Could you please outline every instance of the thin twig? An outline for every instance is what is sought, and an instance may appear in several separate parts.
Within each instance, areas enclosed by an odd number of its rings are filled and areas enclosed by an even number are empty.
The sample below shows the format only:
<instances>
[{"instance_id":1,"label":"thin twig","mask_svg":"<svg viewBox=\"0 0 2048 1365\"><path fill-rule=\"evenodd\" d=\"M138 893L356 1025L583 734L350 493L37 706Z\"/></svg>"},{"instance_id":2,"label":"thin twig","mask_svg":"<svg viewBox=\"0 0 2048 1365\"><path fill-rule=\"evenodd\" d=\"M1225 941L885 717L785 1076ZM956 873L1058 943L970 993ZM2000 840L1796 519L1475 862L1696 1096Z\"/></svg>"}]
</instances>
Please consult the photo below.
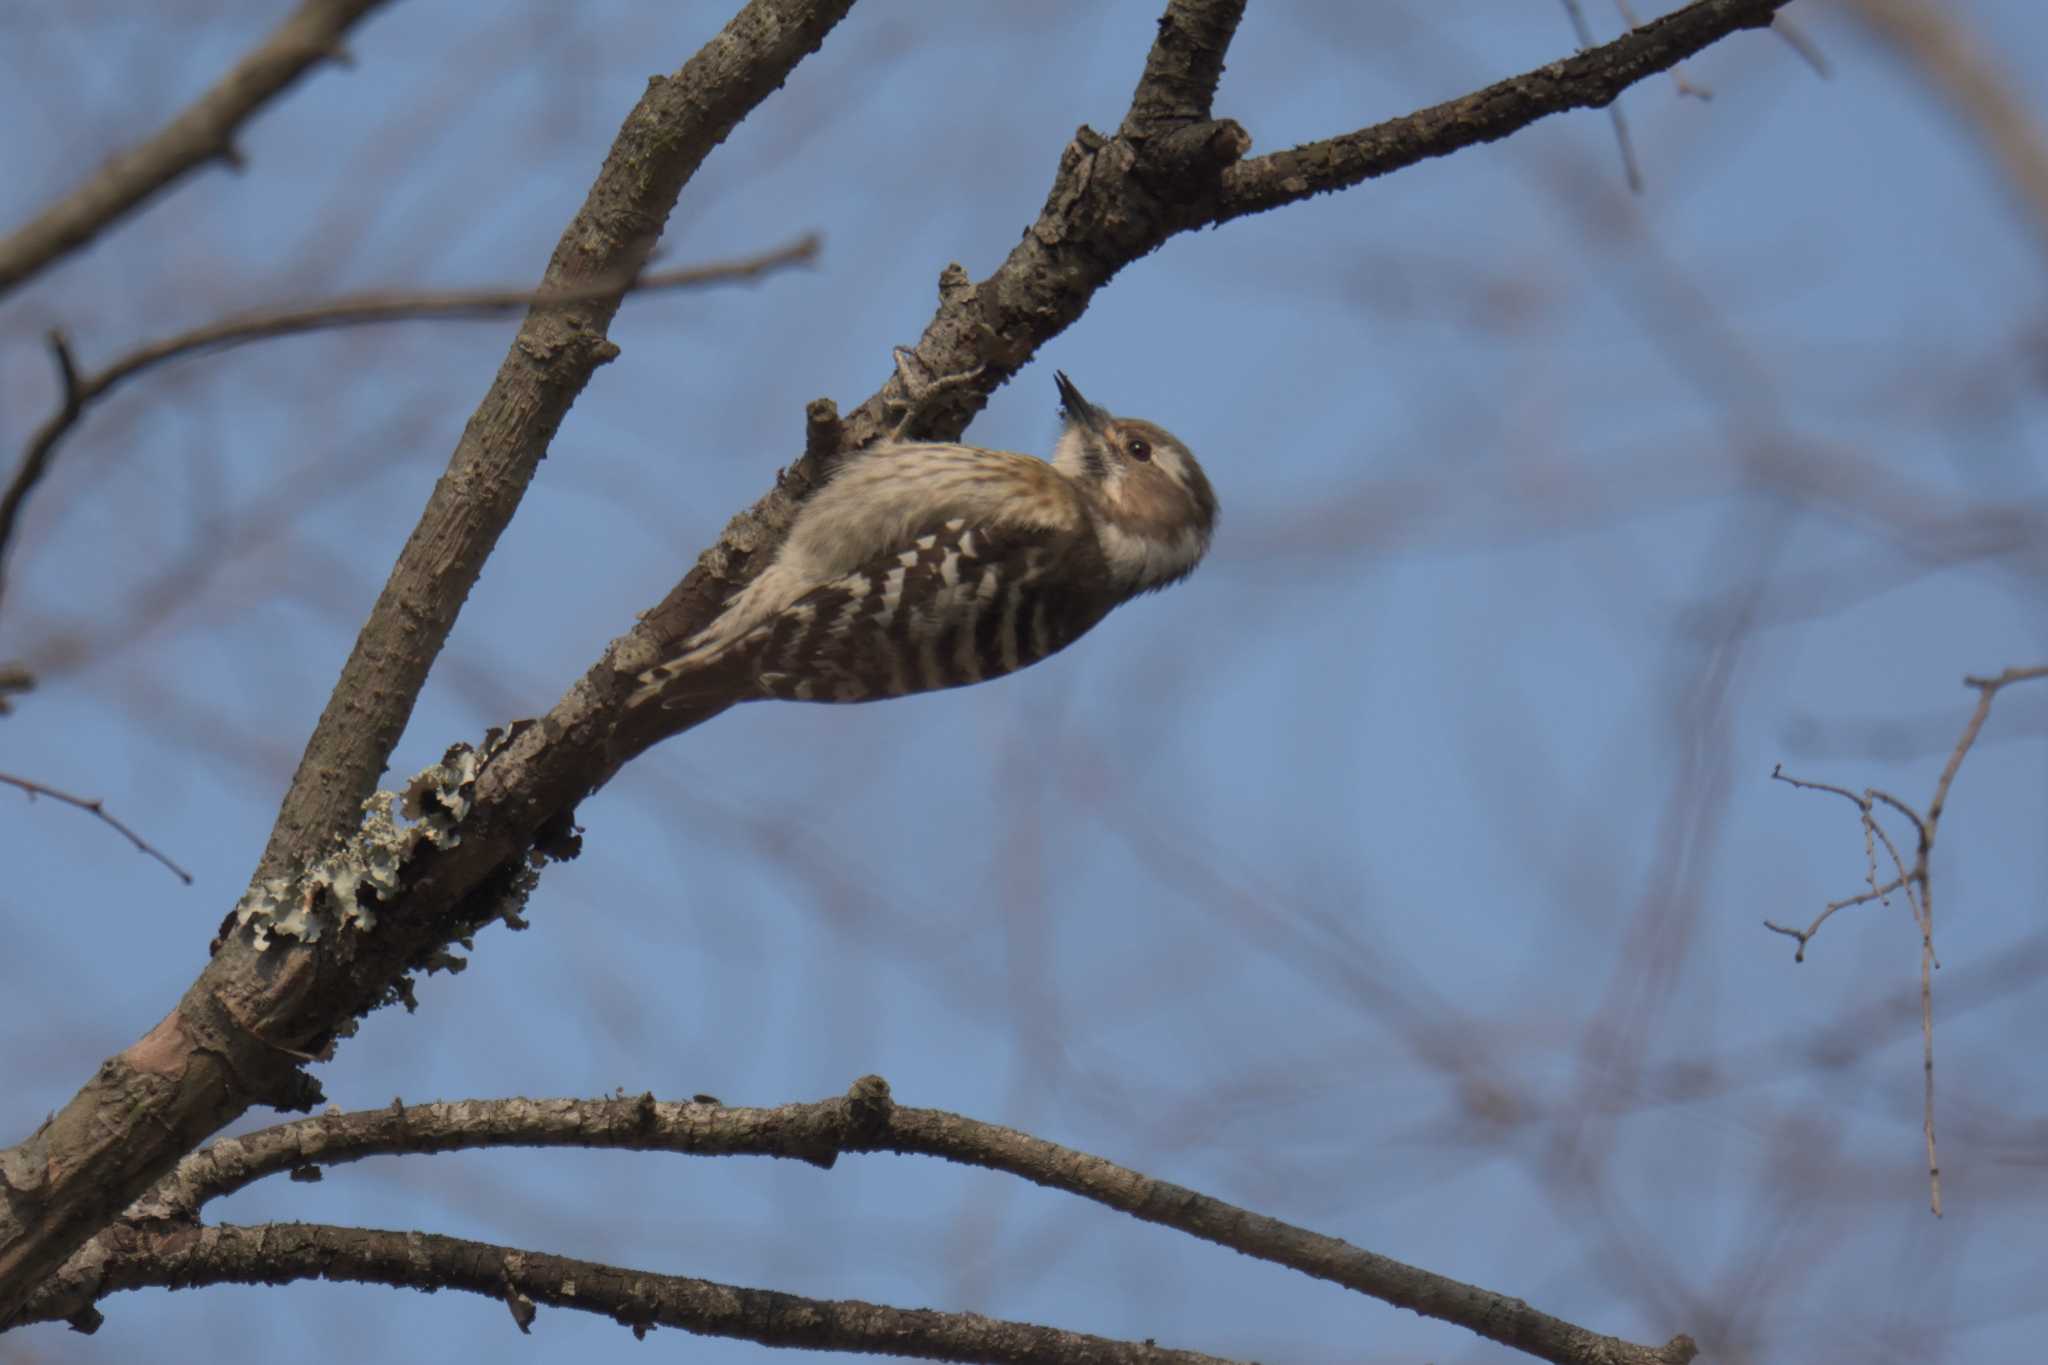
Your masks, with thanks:
<instances>
[{"instance_id":1,"label":"thin twig","mask_svg":"<svg viewBox=\"0 0 2048 1365\"><path fill-rule=\"evenodd\" d=\"M1929 837L1929 829L1915 810L1898 798L1880 789L1866 789L1866 795L1874 802L1882 802L1901 814L1913 824L1922 842L1926 842Z\"/></svg>"},{"instance_id":2,"label":"thin twig","mask_svg":"<svg viewBox=\"0 0 2048 1365\"><path fill-rule=\"evenodd\" d=\"M1917 924L1922 919L1908 871L1888 833L1874 817L1873 804L1880 794L1870 791L1858 794L1838 785L1797 778L1784 773L1778 764L1770 777L1799 789L1821 791L1839 796L1857 806L1865 840L1868 891L1828 903L1804 930L1783 925L1767 919L1762 922L1768 930L1796 939L1795 962L1803 962L1806 946L1826 921L1839 910L1875 900L1885 901L1892 892L1904 889L1913 908ZM1880 840L1895 864L1896 878L1882 886L1878 885L1876 847Z\"/></svg>"},{"instance_id":3,"label":"thin twig","mask_svg":"<svg viewBox=\"0 0 2048 1365\"><path fill-rule=\"evenodd\" d=\"M1966 677L1965 684L1979 692L1979 700L1939 778L1927 811L1925 838L1930 845L1940 818L1945 809L1949 791L1965 756L1976 740L1988 716L1997 693L2007 685L2048 678L2048 665L2007 669L1994 677Z\"/></svg>"},{"instance_id":4,"label":"thin twig","mask_svg":"<svg viewBox=\"0 0 2048 1365\"><path fill-rule=\"evenodd\" d=\"M238 170L242 161L232 142L237 131L251 117L321 61L348 62L342 39L351 27L389 0L304 0L284 22L194 102L148 139L109 160L87 181L0 241L0 297L56 260L81 247L182 176L216 159Z\"/></svg>"},{"instance_id":5,"label":"thin twig","mask_svg":"<svg viewBox=\"0 0 2048 1365\"><path fill-rule=\"evenodd\" d=\"M1607 44L1386 123L1238 162L1222 173L1220 193L1191 226L1218 224L1352 185L1483 142L1503 137L1538 119L1573 109L1605 106L1633 84L1704 49L1739 29L1766 27L1789 0L1696 0Z\"/></svg>"},{"instance_id":6,"label":"thin twig","mask_svg":"<svg viewBox=\"0 0 2048 1365\"><path fill-rule=\"evenodd\" d=\"M101 799L80 797L32 780L0 772L0 782L21 789L31 801L40 796L48 797L92 814L124 836L139 850L158 861L188 885L194 882L193 876L107 811Z\"/></svg>"},{"instance_id":7,"label":"thin twig","mask_svg":"<svg viewBox=\"0 0 2048 1365\"><path fill-rule=\"evenodd\" d=\"M610 280L569 288L534 290L505 289L422 292L384 291L355 295L298 308L257 311L235 315L137 348L95 374L81 375L67 337L57 331L48 338L61 383L61 404L33 435L12 480L0 498L0 596L4 596L6 562L26 498L49 471L59 445L92 404L129 379L176 358L225 350L260 340L315 331L412 320L469 320L494 317L529 309L550 310L608 298L620 292L622 281ZM748 281L772 272L814 261L820 248L819 236L810 234L781 248L733 261L642 274L624 285L632 293L642 293Z\"/></svg>"},{"instance_id":8,"label":"thin twig","mask_svg":"<svg viewBox=\"0 0 2048 1365\"><path fill-rule=\"evenodd\" d=\"M1966 677L1964 682L1979 693L1978 701L1941 772L1924 816L1898 797L1870 787L1859 795L1839 786L1792 777L1775 768L1771 777L1797 787L1837 794L1857 805L1865 832L1871 890L1827 904L1805 931L1763 921L1767 929L1796 939L1795 961L1803 961L1805 947L1821 926L1836 910L1888 896L1891 891L1904 891L1922 938L1921 980L1924 1092L1923 1128L1928 1162L1931 1210L1938 1218L1942 1212L1934 1111L1935 1079L1931 980L1940 963L1934 947L1931 884L1931 861L1940 820L1951 788L1963 762L1982 731L1997 693L2007 685L2048 678L2048 666L2012 667L1993 677ZM1873 809L1880 803L1899 813L1916 828L1916 858L1909 869ZM1877 885L1872 837L1882 842L1899 875L1881 888Z\"/></svg>"}]
</instances>

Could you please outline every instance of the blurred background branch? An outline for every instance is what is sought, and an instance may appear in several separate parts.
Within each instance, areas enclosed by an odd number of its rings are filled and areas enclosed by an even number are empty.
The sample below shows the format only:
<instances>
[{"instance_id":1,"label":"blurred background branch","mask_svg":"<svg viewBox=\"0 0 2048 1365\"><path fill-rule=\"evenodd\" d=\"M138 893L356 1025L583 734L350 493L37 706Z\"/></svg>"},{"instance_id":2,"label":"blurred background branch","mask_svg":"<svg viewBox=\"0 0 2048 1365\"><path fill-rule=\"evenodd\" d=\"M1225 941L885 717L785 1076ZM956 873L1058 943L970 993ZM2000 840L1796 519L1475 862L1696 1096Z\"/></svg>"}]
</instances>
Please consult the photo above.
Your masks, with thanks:
<instances>
[{"instance_id":1,"label":"blurred background branch","mask_svg":"<svg viewBox=\"0 0 2048 1365\"><path fill-rule=\"evenodd\" d=\"M108 160L93 176L0 241L0 298L54 262L79 249L186 174L216 160L239 172L245 164L235 140L240 127L320 62L348 63L343 39L357 23L385 5L389 0L302 0L285 21L194 102L151 137Z\"/></svg>"}]
</instances>

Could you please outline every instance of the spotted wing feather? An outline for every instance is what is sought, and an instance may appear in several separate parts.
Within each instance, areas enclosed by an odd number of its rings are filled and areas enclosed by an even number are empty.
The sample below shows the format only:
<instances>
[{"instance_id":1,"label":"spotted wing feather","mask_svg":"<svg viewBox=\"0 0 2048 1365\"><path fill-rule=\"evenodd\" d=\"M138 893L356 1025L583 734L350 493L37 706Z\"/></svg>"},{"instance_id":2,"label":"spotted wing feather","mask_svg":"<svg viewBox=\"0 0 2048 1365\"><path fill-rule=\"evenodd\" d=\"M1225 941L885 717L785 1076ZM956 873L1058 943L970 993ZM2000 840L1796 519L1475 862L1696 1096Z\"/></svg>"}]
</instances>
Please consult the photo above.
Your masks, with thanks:
<instances>
[{"instance_id":1,"label":"spotted wing feather","mask_svg":"<svg viewBox=\"0 0 2048 1365\"><path fill-rule=\"evenodd\" d=\"M703 660L697 677L685 667L663 691L670 705L713 689L733 698L856 703L960 686L1007 675L1061 650L1103 618L1113 599L1088 587L1102 582L1101 566L1076 560L1100 556L1092 538L1048 538L1028 528L976 525L957 517L915 534L900 550L877 556L854 571L811 590L745 636Z\"/></svg>"}]
</instances>

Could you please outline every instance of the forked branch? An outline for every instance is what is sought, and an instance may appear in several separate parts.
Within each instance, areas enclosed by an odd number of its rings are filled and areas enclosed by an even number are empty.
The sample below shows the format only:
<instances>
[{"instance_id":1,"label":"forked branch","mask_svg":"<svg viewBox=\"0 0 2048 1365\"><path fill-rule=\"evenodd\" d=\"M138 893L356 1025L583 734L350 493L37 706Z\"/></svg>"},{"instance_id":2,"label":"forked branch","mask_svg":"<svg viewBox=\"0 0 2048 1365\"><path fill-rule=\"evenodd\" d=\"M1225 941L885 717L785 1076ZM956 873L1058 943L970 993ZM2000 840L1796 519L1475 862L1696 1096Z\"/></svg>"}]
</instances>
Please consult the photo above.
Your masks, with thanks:
<instances>
[{"instance_id":1,"label":"forked branch","mask_svg":"<svg viewBox=\"0 0 2048 1365\"><path fill-rule=\"evenodd\" d=\"M1938 1218L1942 1211L1934 1110L1934 1061L1931 992L1932 972L1940 965L1933 943L1934 914L1932 902L1931 859L1949 793L1964 760L1980 735L1999 690L2012 684L2048 678L2048 666L2010 668L1993 677L1967 677L1964 683L1978 691L1978 700L1938 778L1924 814L1896 796L1872 787L1857 793L1841 786L1794 778L1775 768L1772 777L1803 789L1832 793L1856 805L1864 837L1867 889L1828 903L1804 929L1763 921L1765 928L1796 940L1795 961L1803 961L1807 946L1828 919L1843 909L1903 894L1920 933L1924 1092L1923 1127L1928 1163L1931 1209ZM1905 819L1915 831L1915 855L1909 867L1877 813L1882 805ZM1882 846L1891 874L1880 883L1878 847Z\"/></svg>"}]
</instances>

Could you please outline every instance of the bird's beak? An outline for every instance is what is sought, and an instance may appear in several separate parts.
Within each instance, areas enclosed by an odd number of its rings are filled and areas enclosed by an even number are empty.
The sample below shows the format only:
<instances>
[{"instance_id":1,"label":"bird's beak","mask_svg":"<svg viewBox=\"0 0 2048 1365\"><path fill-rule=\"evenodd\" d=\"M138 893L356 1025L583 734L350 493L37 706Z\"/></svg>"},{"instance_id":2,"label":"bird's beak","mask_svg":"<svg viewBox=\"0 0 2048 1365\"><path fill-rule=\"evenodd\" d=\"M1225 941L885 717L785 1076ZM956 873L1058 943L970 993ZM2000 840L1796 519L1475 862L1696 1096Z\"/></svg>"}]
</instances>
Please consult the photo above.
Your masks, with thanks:
<instances>
[{"instance_id":1,"label":"bird's beak","mask_svg":"<svg viewBox=\"0 0 2048 1365\"><path fill-rule=\"evenodd\" d=\"M1068 421L1085 427L1092 432L1100 434L1107 421L1107 415L1086 400L1064 372L1055 372L1055 381L1066 416Z\"/></svg>"}]
</instances>

